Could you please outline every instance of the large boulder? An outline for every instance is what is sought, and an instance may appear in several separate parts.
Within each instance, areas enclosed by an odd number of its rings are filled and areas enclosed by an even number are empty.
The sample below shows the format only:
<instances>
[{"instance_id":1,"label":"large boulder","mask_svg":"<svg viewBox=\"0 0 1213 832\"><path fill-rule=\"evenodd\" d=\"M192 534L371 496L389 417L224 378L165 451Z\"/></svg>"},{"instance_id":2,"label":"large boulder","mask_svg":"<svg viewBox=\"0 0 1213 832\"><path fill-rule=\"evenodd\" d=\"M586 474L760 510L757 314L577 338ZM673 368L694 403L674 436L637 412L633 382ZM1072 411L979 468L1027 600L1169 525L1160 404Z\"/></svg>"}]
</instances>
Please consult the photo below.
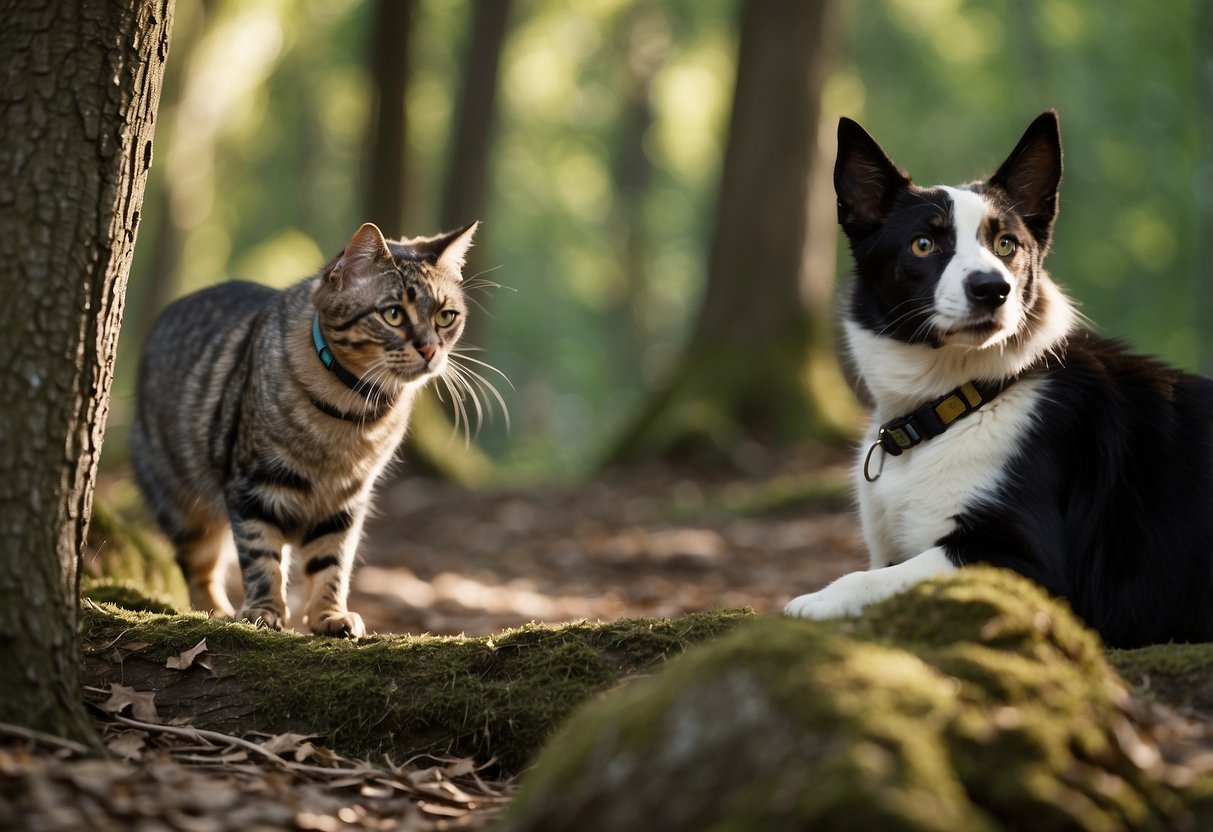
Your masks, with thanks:
<instances>
[{"instance_id":1,"label":"large boulder","mask_svg":"<svg viewBox=\"0 0 1213 832\"><path fill-rule=\"evenodd\" d=\"M1101 644L1066 608L1017 575L986 569L967 569L876 606L860 618L824 624L773 618L749 623L715 643L695 648L653 677L629 684L579 711L541 754L501 830L659 830L900 829L904 830L1213 828L1213 783L1170 766L1125 714L1129 695L1105 661Z\"/></svg>"}]
</instances>

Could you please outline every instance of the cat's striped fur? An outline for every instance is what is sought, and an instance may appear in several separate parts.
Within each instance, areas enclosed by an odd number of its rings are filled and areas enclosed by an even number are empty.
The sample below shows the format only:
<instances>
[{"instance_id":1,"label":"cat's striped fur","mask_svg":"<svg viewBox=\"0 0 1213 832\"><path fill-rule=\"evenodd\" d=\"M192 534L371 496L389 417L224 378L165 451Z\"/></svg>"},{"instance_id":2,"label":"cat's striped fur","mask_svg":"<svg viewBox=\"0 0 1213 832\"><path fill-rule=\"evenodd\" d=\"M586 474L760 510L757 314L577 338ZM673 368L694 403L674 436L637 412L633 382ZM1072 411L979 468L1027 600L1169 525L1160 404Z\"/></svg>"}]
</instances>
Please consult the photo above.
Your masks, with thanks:
<instances>
[{"instance_id":1,"label":"cat's striped fur","mask_svg":"<svg viewBox=\"0 0 1213 832\"><path fill-rule=\"evenodd\" d=\"M463 329L466 312L461 271L476 225L435 237L390 242L372 224L365 224L334 261L314 276L283 291L243 282L221 284L186 297L168 307L153 328L143 351L131 447L137 479L149 506L174 545L195 608L226 616L236 615L222 585L221 556L234 539L246 596L239 617L278 629L287 621L286 586L289 556L300 561L307 581L305 617L313 633L357 638L365 632L361 618L346 608L350 571L375 482L404 436L415 394L429 378L441 373Z\"/></svg>"}]
</instances>

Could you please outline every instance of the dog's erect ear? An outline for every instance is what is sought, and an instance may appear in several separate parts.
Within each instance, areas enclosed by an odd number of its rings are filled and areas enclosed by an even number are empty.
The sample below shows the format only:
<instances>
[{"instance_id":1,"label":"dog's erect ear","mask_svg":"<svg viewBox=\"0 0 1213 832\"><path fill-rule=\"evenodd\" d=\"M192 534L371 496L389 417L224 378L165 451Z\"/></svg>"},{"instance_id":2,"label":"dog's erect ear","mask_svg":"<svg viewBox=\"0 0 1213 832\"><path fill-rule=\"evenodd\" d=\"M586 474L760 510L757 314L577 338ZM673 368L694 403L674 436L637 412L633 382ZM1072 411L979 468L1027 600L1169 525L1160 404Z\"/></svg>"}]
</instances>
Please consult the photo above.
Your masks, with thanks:
<instances>
[{"instance_id":1,"label":"dog's erect ear","mask_svg":"<svg viewBox=\"0 0 1213 832\"><path fill-rule=\"evenodd\" d=\"M1062 155L1058 117L1051 109L1037 117L1027 129L1017 146L987 184L1001 189L1008 195L1012 206L1021 216L1042 249L1047 249L1058 208L1057 197L1062 171Z\"/></svg>"},{"instance_id":2,"label":"dog's erect ear","mask_svg":"<svg viewBox=\"0 0 1213 832\"><path fill-rule=\"evenodd\" d=\"M894 194L910 185L910 178L894 164L875 140L856 122L845 117L840 119L838 127L838 150L834 172L834 182L838 203L838 220L848 234L868 232L881 224L887 216Z\"/></svg>"}]
</instances>

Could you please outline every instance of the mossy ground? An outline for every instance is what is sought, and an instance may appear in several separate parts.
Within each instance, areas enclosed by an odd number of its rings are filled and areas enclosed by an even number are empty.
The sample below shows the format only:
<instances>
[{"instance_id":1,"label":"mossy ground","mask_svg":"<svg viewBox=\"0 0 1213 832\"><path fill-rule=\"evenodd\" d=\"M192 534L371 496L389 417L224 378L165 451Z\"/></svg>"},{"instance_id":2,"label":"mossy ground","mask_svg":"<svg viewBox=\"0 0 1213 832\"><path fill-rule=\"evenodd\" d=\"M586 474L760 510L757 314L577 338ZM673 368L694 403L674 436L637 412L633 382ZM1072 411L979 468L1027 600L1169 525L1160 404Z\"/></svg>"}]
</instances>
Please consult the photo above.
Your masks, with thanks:
<instances>
[{"instance_id":1,"label":"mossy ground","mask_svg":"<svg viewBox=\"0 0 1213 832\"><path fill-rule=\"evenodd\" d=\"M518 771L575 707L629 675L651 672L691 644L715 638L753 616L747 611L706 612L674 620L627 620L595 624L531 625L489 637L375 636L353 642L270 631L189 614L169 616L135 612L113 606L84 603L81 632L86 646L141 644L138 655L159 664L205 639L217 674L240 689L253 713L249 727L274 733L288 730L319 735L338 752L359 757L389 756L400 761L421 752L493 758L507 771ZM202 717L195 724L227 731L237 726L209 723Z\"/></svg>"},{"instance_id":2,"label":"mossy ground","mask_svg":"<svg viewBox=\"0 0 1213 832\"><path fill-rule=\"evenodd\" d=\"M117 604L122 597L133 604L136 594L142 594L163 608L189 609L188 590L167 542L136 524L130 522L98 499L94 504L84 561L86 581L96 582L89 591L111 591ZM93 590L98 586L113 586L114 590ZM118 586L131 591L118 595Z\"/></svg>"},{"instance_id":3,"label":"mossy ground","mask_svg":"<svg viewBox=\"0 0 1213 832\"><path fill-rule=\"evenodd\" d=\"M194 615L156 615L85 604L82 617L86 647L142 644L137 653L158 664L205 638L218 676L214 696L236 695L252 716L236 725L199 716L193 724L225 730L309 733L345 755L405 759L420 751L496 760L506 772L520 772L579 704L595 700L549 747L528 777L515 828L545 828L525 811L558 808L563 823L580 816L608 818L628 807L663 819L664 828L797 828L802 822L847 828L976 829L1022 824L1062 828L1180 828L1213 819L1213 781L1206 777L1179 791L1123 746L1134 735L1120 707L1126 692L1113 667L1133 686L1174 701L1213 678L1213 645L1166 645L1131 651L1107 651L1065 608L1010 573L967 569L949 580L927 583L852 620L824 624L756 618L746 610L704 613L671 620L641 619L553 626L531 625L486 638L376 636L353 643L266 631ZM126 585L102 582L88 590L128 606L157 608ZM711 642L661 671L667 660L702 642ZM581 805L551 804L551 794L583 801ZM654 674L618 689L620 681Z\"/></svg>"},{"instance_id":4,"label":"mossy ground","mask_svg":"<svg viewBox=\"0 0 1213 832\"><path fill-rule=\"evenodd\" d=\"M1108 650L1108 660L1134 691L1148 698L1200 715L1213 721L1213 644L1164 644L1129 650Z\"/></svg>"}]
</instances>

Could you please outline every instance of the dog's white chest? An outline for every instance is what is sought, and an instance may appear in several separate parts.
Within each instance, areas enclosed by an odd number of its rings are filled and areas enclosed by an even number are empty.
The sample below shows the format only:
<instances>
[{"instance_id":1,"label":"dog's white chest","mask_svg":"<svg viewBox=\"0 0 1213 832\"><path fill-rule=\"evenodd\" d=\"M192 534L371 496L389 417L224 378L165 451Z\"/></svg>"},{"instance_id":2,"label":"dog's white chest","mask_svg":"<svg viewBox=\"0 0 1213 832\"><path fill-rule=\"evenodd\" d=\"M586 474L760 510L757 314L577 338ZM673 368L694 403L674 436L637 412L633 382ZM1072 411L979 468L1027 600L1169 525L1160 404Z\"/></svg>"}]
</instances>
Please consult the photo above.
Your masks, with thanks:
<instances>
[{"instance_id":1,"label":"dog's white chest","mask_svg":"<svg viewBox=\"0 0 1213 832\"><path fill-rule=\"evenodd\" d=\"M878 424L871 426L861 452L856 476L861 518L873 568L899 563L934 546L954 529L956 517L977 501L997 502L1008 464L1023 443L1041 393L1039 380L1025 380L1014 384L981 409L954 423L944 434L925 441L899 456L885 456L880 477L873 483L863 477L863 465L871 443L875 441ZM869 463L873 475L880 466L878 449Z\"/></svg>"}]
</instances>

